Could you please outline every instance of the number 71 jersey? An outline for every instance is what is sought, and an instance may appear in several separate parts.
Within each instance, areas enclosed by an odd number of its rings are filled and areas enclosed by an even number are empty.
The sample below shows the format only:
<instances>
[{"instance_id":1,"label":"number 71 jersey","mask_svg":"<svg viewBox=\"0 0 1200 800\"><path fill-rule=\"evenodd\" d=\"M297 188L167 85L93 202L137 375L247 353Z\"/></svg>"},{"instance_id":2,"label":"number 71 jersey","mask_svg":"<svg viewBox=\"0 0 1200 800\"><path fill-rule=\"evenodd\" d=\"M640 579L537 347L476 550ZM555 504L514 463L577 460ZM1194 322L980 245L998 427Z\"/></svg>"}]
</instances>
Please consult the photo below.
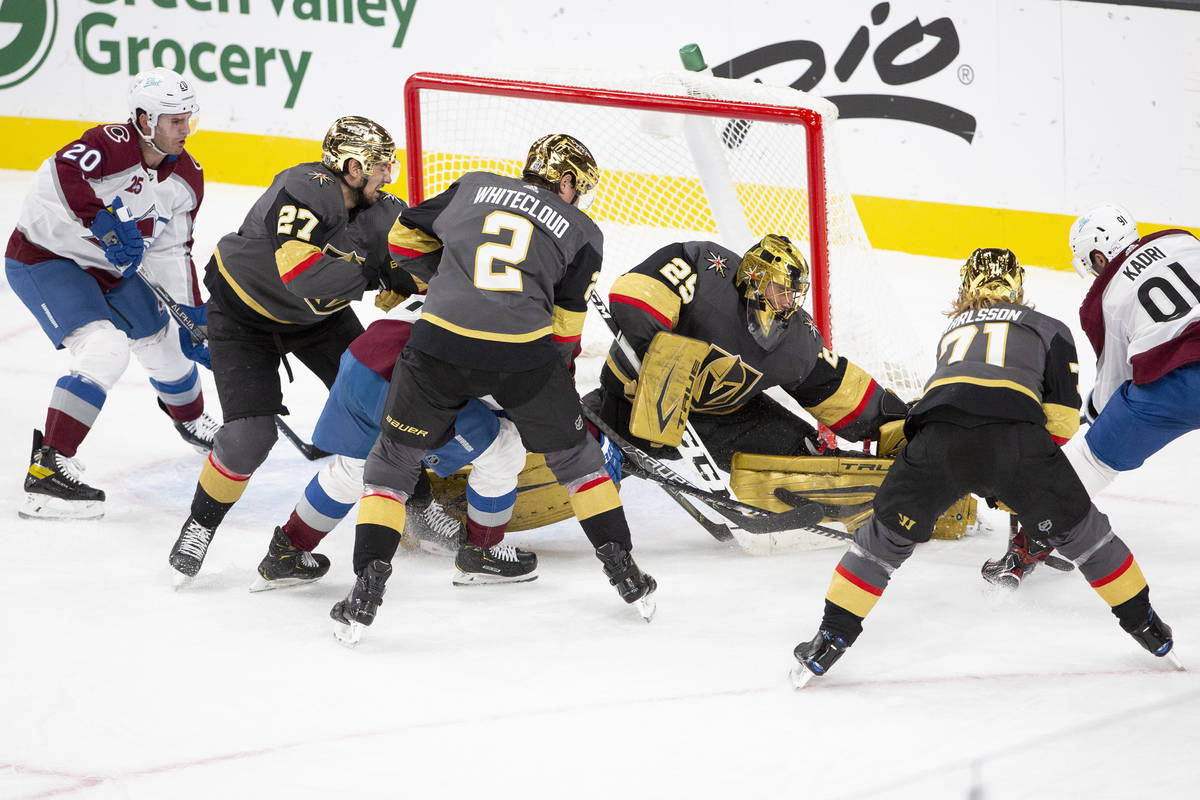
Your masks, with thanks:
<instances>
[{"instance_id":1,"label":"number 71 jersey","mask_svg":"<svg viewBox=\"0 0 1200 800\"><path fill-rule=\"evenodd\" d=\"M1000 303L977 310L968 310L953 317L942 336L937 349L937 368L926 384L921 398L909 415L910 422L930 414L937 418L968 418L987 421L1025 421L1044 425L1057 443L1064 444L1079 428L1078 356L1071 332L1064 323L1021 304Z\"/></svg>"},{"instance_id":2,"label":"number 71 jersey","mask_svg":"<svg viewBox=\"0 0 1200 800\"><path fill-rule=\"evenodd\" d=\"M1151 383L1182 364L1200 361L1200 241L1186 231L1171 229L1144 236L1120 252L1095 280L1080 309L1080 322L1098 357L1096 381L1091 401L1098 412L1125 381L1141 384Z\"/></svg>"}]
</instances>

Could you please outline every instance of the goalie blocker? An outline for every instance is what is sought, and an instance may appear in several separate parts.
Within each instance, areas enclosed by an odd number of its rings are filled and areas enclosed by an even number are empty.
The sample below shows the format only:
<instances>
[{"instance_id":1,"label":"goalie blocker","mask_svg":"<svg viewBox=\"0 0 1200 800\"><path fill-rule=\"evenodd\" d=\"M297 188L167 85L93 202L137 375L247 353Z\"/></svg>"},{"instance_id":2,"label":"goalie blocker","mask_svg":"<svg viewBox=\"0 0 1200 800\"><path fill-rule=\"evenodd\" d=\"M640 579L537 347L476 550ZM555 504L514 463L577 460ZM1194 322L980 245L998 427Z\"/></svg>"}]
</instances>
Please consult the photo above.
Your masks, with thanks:
<instances>
[{"instance_id":1,"label":"goalie blocker","mask_svg":"<svg viewBox=\"0 0 1200 800\"><path fill-rule=\"evenodd\" d=\"M733 458L730 480L731 487L741 501L772 511L785 511L790 507L776 497L775 489L782 488L802 498L821 503L826 511L822 523L842 523L851 535L871 517L874 495L893 463L893 458L866 456L806 456L794 457L736 453ZM945 511L935 523L933 539L959 539L977 519L977 499L967 494Z\"/></svg>"}]
</instances>

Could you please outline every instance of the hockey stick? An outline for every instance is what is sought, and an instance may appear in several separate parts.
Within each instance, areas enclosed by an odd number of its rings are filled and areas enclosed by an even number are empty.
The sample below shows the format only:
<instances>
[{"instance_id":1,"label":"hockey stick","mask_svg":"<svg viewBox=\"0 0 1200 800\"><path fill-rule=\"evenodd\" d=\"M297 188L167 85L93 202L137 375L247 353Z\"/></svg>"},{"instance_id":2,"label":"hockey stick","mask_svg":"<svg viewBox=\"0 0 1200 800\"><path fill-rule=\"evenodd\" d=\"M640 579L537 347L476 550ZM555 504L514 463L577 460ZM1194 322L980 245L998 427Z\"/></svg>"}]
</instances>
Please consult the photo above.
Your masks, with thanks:
<instances>
[{"instance_id":1,"label":"hockey stick","mask_svg":"<svg viewBox=\"0 0 1200 800\"><path fill-rule=\"evenodd\" d=\"M208 337L205 333L178 303L155 281L139 265L136 269L137 274L165 306L169 312L188 333L194 344L206 343ZM283 420L280 416L276 415L274 419L277 429L311 462L331 455L312 444L304 442Z\"/></svg>"},{"instance_id":2,"label":"hockey stick","mask_svg":"<svg viewBox=\"0 0 1200 800\"><path fill-rule=\"evenodd\" d=\"M802 500L800 506L784 512L774 512L754 506L696 487L668 466L625 440L590 408L584 405L583 410L586 417L618 447L626 458L625 468L630 474L660 484L668 494L716 539L726 541L734 537L730 526L706 518L686 498L696 498L732 523L733 528L756 534L801 530L841 540L850 539L847 533L817 524L824 514L821 504Z\"/></svg>"}]
</instances>

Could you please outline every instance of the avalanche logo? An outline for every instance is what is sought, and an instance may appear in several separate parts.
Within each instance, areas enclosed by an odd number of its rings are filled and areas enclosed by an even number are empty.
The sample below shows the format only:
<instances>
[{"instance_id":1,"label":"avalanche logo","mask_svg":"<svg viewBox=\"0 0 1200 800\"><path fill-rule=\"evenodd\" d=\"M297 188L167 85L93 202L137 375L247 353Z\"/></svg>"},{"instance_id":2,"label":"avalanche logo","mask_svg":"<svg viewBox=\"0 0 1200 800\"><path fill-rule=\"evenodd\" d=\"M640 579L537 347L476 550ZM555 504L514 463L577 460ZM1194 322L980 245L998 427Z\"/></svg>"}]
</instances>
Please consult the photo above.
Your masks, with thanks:
<instances>
[{"instance_id":1,"label":"avalanche logo","mask_svg":"<svg viewBox=\"0 0 1200 800\"><path fill-rule=\"evenodd\" d=\"M48 55L54 41L57 19L57 0L0 0L0 89L11 87L23 82L38 70Z\"/></svg>"}]
</instances>

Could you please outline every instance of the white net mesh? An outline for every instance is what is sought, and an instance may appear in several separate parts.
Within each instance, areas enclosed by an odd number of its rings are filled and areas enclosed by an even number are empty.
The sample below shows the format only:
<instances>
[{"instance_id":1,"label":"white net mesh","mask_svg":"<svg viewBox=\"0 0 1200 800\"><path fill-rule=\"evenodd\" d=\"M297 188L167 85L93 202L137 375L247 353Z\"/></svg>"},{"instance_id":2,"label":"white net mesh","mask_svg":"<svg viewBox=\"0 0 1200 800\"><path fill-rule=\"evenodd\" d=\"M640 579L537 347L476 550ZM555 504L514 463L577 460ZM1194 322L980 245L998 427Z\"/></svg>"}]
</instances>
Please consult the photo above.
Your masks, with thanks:
<instances>
[{"instance_id":1,"label":"white net mesh","mask_svg":"<svg viewBox=\"0 0 1200 800\"><path fill-rule=\"evenodd\" d=\"M489 76L493 79L571 87L561 99L539 99L517 89L518 96L422 88L419 99L423 193L426 198L443 190L466 171L481 169L517 177L531 142L545 133L565 132L583 141L595 156L603 174L589 213L605 233L604 267L598 286L606 294L612 280L667 243L695 239L715 240L740 253L768 232L788 235L814 263L808 172L809 130L795 109L810 109L828 125L836 118L836 108L826 100L794 90L685 72L656 75L565 72L551 74ZM868 242L850 195L827 157L825 216L828 234L829 285L825 294L809 296L809 309L826 303L833 330L825 331L837 349L908 399L919 392L917 355L903 353L906 336L898 337L887 320L888 331L873 334L889 294L873 264ZM588 89L639 93L639 103L656 105L647 95L721 100L782 109L792 116L750 121L731 108L725 116L707 116L666 105L669 111L603 105ZM610 339L602 322L590 315L584 333L584 357L605 353Z\"/></svg>"}]
</instances>

